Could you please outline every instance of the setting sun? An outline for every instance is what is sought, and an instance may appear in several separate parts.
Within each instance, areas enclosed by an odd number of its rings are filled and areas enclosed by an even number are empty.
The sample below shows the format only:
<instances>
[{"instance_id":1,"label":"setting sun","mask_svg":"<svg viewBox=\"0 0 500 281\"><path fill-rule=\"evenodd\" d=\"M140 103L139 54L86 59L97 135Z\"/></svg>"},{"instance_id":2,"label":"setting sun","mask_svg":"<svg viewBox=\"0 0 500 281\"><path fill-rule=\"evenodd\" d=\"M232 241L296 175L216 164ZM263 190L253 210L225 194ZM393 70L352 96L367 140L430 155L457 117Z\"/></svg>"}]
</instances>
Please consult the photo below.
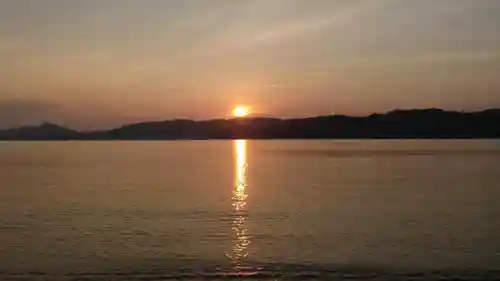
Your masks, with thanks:
<instances>
[{"instance_id":1,"label":"setting sun","mask_svg":"<svg viewBox=\"0 0 500 281\"><path fill-rule=\"evenodd\" d=\"M234 117L244 117L249 115L250 113L250 108L247 106L238 106L234 108L232 112Z\"/></svg>"}]
</instances>

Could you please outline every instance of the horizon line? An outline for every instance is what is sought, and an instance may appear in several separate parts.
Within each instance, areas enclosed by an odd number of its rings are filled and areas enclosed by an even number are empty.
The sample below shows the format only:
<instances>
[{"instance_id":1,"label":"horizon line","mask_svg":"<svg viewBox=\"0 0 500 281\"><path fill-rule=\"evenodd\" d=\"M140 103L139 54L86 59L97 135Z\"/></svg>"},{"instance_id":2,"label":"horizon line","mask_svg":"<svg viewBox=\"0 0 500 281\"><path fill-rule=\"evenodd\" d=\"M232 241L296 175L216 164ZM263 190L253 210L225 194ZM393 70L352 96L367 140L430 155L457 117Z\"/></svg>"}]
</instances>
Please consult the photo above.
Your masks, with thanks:
<instances>
[{"instance_id":1,"label":"horizon line","mask_svg":"<svg viewBox=\"0 0 500 281\"><path fill-rule=\"evenodd\" d=\"M444 113L448 113L471 114L492 111L500 111L500 107L493 107L480 110L472 110L468 111L464 110L447 110L440 108L431 107L427 108L416 108L400 109L398 108L383 112L374 112L370 114L360 115L350 115L337 113L316 115L311 115L299 117L279 117L271 115L259 114L253 114L243 117L238 117L232 116L228 118L220 117L205 119L174 118L168 119L143 121L139 121L131 123L125 123L106 129L86 129L82 130L74 129L68 126L60 125L56 122L48 121L40 121L35 124L30 124L8 127L10 128L0 128L0 131L5 131L33 127L39 127L49 125L56 126L80 133L87 133L108 131L129 126L154 123L171 122L177 121L198 122L223 121L231 121L254 120L262 119L286 121L289 120L296 120L316 118L329 117L365 118L366 118L378 115L385 115L398 112L425 111L432 111Z\"/></svg>"}]
</instances>

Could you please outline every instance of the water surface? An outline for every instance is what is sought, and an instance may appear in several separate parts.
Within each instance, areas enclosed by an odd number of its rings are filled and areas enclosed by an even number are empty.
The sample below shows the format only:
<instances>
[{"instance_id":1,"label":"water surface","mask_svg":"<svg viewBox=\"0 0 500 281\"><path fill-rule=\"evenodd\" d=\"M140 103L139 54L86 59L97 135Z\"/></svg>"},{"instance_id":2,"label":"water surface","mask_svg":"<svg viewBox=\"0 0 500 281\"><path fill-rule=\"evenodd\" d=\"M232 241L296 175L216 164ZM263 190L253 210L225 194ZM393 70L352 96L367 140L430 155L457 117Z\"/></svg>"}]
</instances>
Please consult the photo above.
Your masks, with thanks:
<instances>
[{"instance_id":1,"label":"water surface","mask_svg":"<svg viewBox=\"0 0 500 281\"><path fill-rule=\"evenodd\" d=\"M248 141L233 141L102 142L0 142L0 274L6 278L87 278L91 280L131 280L148 277L154 280L199 276L214 278L257 274L260 278L311 277L328 280L345 277L379 276L425 272L427 277L442 274L491 278L500 276L500 204L500 141Z\"/></svg>"}]
</instances>

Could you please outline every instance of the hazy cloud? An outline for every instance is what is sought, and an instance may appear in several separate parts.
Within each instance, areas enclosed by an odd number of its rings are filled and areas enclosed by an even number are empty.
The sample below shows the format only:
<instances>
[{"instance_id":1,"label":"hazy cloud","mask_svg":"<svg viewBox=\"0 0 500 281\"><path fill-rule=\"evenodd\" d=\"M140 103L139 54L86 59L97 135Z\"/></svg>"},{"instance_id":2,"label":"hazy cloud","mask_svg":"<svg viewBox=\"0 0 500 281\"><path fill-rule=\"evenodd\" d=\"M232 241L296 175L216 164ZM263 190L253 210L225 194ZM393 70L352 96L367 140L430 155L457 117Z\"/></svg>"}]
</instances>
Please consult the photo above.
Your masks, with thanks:
<instances>
[{"instance_id":1,"label":"hazy cloud","mask_svg":"<svg viewBox=\"0 0 500 281\"><path fill-rule=\"evenodd\" d=\"M261 111L289 116L330 112L353 113L370 113L376 110L389 110L394 106L410 107L420 105L467 109L479 106L494 106L500 102L500 86L495 78L500 68L500 0L212 0L208 1L192 0L34 0L0 1L0 126L38 122L46 120L82 127L105 127L132 121L181 117L188 118L224 117L235 103L248 103Z\"/></svg>"},{"instance_id":2,"label":"hazy cloud","mask_svg":"<svg viewBox=\"0 0 500 281\"><path fill-rule=\"evenodd\" d=\"M60 119L63 113L63 108L59 105L48 101L38 100L31 100L15 98L16 99L0 99L0 127L20 126L30 124L36 124L44 121L48 121Z\"/></svg>"}]
</instances>

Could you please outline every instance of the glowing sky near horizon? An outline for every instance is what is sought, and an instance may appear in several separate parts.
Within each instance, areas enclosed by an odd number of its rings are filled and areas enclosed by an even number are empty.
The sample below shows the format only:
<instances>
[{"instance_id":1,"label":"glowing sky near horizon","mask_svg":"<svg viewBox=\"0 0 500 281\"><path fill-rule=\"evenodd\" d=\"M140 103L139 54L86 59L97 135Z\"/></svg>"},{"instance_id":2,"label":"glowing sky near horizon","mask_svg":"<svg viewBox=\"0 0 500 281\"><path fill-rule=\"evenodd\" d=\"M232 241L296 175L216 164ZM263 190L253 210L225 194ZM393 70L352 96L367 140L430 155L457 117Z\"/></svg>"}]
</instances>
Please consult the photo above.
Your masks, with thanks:
<instances>
[{"instance_id":1,"label":"glowing sky near horizon","mask_svg":"<svg viewBox=\"0 0 500 281\"><path fill-rule=\"evenodd\" d=\"M280 116L299 116L335 113L352 114L366 114L400 108L431 107L471 110L500 106L500 1L490 0L181 0L0 0L0 127L49 121L77 128L102 128L130 122L176 118L200 119L229 116L233 107L239 104L251 105L253 113Z\"/></svg>"}]
</instances>

